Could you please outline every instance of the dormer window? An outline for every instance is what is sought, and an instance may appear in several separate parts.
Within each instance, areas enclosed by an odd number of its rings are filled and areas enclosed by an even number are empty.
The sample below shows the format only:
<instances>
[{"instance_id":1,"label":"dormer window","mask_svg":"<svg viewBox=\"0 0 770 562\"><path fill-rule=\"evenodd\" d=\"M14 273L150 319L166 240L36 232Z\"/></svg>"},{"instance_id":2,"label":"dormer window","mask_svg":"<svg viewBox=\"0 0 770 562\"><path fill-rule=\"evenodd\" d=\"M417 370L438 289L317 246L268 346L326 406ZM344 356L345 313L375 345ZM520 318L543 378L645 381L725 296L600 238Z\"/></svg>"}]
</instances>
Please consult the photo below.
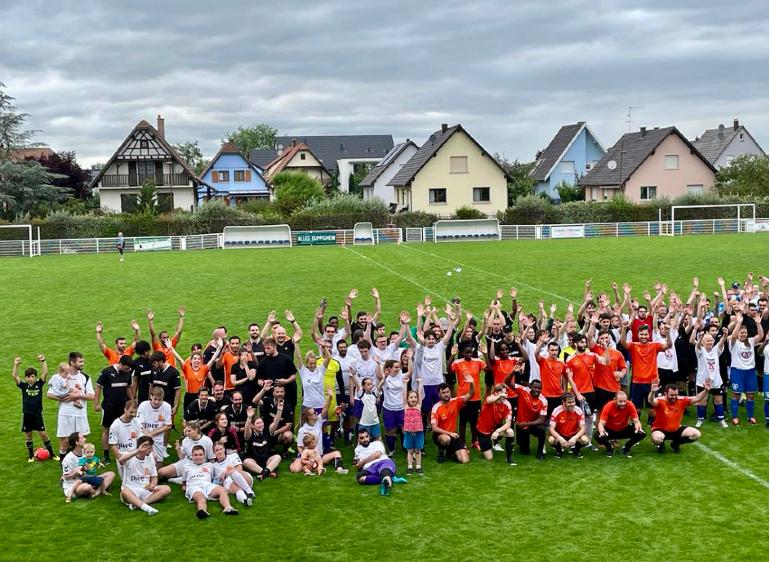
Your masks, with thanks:
<instances>
[{"instance_id":1,"label":"dormer window","mask_svg":"<svg viewBox=\"0 0 770 562\"><path fill-rule=\"evenodd\" d=\"M139 143L140 149L147 149L149 148L149 144L148 140L140 140Z\"/></svg>"}]
</instances>

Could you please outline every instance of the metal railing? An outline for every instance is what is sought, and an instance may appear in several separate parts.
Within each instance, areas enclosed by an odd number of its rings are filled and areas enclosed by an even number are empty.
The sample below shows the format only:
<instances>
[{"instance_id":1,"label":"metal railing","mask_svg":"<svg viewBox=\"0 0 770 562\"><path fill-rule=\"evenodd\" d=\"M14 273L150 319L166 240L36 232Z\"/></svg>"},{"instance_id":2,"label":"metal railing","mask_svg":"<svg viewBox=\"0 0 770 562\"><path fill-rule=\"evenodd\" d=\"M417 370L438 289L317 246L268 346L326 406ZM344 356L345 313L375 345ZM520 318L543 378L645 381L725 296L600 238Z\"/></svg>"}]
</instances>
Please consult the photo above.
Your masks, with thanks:
<instances>
[{"instance_id":1,"label":"metal railing","mask_svg":"<svg viewBox=\"0 0 770 562\"><path fill-rule=\"evenodd\" d=\"M103 187L140 187L148 180L156 182L159 176L155 174L138 174L134 176L127 174L111 174L102 176L100 180ZM176 173L172 174L162 174L162 183L158 186L186 186L190 184L191 176L185 173Z\"/></svg>"}]
</instances>

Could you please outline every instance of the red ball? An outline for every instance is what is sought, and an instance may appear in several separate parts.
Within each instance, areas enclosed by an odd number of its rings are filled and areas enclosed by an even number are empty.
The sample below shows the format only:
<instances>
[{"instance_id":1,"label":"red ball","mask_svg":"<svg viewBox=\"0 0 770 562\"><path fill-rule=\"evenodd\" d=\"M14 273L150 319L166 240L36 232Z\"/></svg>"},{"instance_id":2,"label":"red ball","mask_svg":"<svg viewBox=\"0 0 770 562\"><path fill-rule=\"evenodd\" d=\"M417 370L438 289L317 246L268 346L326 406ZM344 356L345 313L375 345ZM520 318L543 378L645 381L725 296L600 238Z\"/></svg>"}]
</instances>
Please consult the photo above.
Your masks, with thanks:
<instances>
[{"instance_id":1,"label":"red ball","mask_svg":"<svg viewBox=\"0 0 770 562\"><path fill-rule=\"evenodd\" d=\"M43 448L38 448L35 452L34 457L35 455L36 460L41 461L45 461L49 459L50 455L47 449Z\"/></svg>"}]
</instances>

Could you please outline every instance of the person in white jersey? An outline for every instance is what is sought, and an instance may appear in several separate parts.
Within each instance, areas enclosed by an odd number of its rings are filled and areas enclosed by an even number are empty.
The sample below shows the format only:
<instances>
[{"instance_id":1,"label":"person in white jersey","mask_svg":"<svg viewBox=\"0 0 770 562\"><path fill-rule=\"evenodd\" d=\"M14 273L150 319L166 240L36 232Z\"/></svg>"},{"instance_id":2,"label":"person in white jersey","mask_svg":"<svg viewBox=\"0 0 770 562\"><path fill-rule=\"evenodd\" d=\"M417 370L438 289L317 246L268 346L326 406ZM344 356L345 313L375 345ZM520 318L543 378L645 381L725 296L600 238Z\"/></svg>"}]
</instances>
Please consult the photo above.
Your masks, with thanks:
<instances>
[{"instance_id":1,"label":"person in white jersey","mask_svg":"<svg viewBox=\"0 0 770 562\"><path fill-rule=\"evenodd\" d=\"M158 476L154 458L152 453L154 445L153 438L148 436L140 436L137 440L137 446L135 450L116 458L117 461L122 468L122 483L120 493L120 500L132 510L137 508L150 515L155 515L159 511L150 505L160 501L171 493L170 487L166 485L158 485Z\"/></svg>"},{"instance_id":2,"label":"person in white jersey","mask_svg":"<svg viewBox=\"0 0 770 562\"><path fill-rule=\"evenodd\" d=\"M747 327L743 325L743 312L745 308L745 304L737 310L734 321L735 325L729 336L729 350L731 355L730 370L730 382L732 394L730 405L733 425L739 425L738 411L741 394L745 392L746 398L745 405L748 424L754 425L757 423L754 414L754 397L757 390L755 347L756 343L762 340L764 336L761 324L757 324L757 335L749 339Z\"/></svg>"},{"instance_id":3,"label":"person in white jersey","mask_svg":"<svg viewBox=\"0 0 770 562\"><path fill-rule=\"evenodd\" d=\"M703 332L700 338L696 340L697 333L704 327L702 320L697 319L690 337L690 343L694 344L697 361L696 386L698 394L704 389L706 380L710 380L712 388L709 393L712 397L715 413L722 428L728 428L725 418L724 395L724 390L719 367L719 358L724 348L725 336L716 344L713 336L707 332ZM705 398L696 405L697 415L696 428L700 428L704 424L708 402L708 393Z\"/></svg>"},{"instance_id":4,"label":"person in white jersey","mask_svg":"<svg viewBox=\"0 0 770 562\"><path fill-rule=\"evenodd\" d=\"M163 401L164 393L163 388L157 387L153 387L150 391L149 400L142 402L139 406L137 412L137 419L141 427L144 434L153 438L154 442L153 454L157 463L159 463L166 458L167 454L164 440L166 431L171 429L172 421L172 414L171 405Z\"/></svg>"},{"instance_id":5,"label":"person in white jersey","mask_svg":"<svg viewBox=\"0 0 770 562\"><path fill-rule=\"evenodd\" d=\"M181 484L183 475L186 468L192 461L192 448L199 445L204 447L206 460L213 461L215 456L214 453L213 443L210 437L202 433L199 422L194 421L186 423L183 430L184 438L181 443L177 440L175 447L179 461L165 466L158 470L158 477L165 478L176 484Z\"/></svg>"},{"instance_id":6,"label":"person in white jersey","mask_svg":"<svg viewBox=\"0 0 770 562\"><path fill-rule=\"evenodd\" d=\"M186 488L185 495L188 500L195 503L197 508L196 515L199 519L205 519L211 516L207 510L207 500L218 500L223 509L224 515L239 515L238 511L231 506L227 491L221 485L213 484L214 468L212 463L206 461L206 454L203 446L197 445L192 448L192 462L186 467L183 479Z\"/></svg>"},{"instance_id":7,"label":"person in white jersey","mask_svg":"<svg viewBox=\"0 0 770 562\"><path fill-rule=\"evenodd\" d=\"M114 458L118 461L117 466L120 477L123 478L123 466L119 461L121 457L136 450L138 438L142 435L142 428L136 417L138 406L136 400L128 400L124 406L124 413L110 425L108 442Z\"/></svg>"}]
</instances>

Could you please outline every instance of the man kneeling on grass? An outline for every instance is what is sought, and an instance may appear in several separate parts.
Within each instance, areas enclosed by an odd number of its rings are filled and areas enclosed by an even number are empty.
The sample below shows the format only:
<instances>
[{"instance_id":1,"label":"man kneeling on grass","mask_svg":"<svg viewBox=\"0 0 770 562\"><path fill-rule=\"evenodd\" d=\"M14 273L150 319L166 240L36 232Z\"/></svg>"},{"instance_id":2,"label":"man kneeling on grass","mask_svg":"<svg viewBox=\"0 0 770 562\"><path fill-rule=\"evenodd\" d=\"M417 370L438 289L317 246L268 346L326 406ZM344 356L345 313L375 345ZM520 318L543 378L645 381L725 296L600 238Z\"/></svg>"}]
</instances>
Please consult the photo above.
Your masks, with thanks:
<instances>
[{"instance_id":1,"label":"man kneeling on grass","mask_svg":"<svg viewBox=\"0 0 770 562\"><path fill-rule=\"evenodd\" d=\"M681 424L684 412L687 407L698 403L707 397L712 387L711 379L706 379L702 391L695 396L687 397L678 397L678 387L674 384L668 384L665 388L665 394L661 396L656 396L659 386L657 381L653 382L651 388L648 399L655 416L652 426L651 438L659 453L663 453L665 449L665 440L671 440L671 448L675 453L679 453L681 445L697 441L701 435L700 431L692 427L686 427Z\"/></svg>"},{"instance_id":2,"label":"man kneeling on grass","mask_svg":"<svg viewBox=\"0 0 770 562\"><path fill-rule=\"evenodd\" d=\"M562 396L562 405L555 408L552 413L549 430L548 444L555 448L557 458L562 458L564 448L569 448L575 457L582 458L580 449L591 442L585 434L585 417L581 408L576 408L576 399L574 394L567 393Z\"/></svg>"},{"instance_id":3,"label":"man kneeling on grass","mask_svg":"<svg viewBox=\"0 0 770 562\"><path fill-rule=\"evenodd\" d=\"M388 457L383 443L378 440L372 441L368 430L363 428L358 431L358 444L355 449L354 465L360 470L355 476L359 484L366 485L380 484L380 494L384 496L388 495L393 483L407 483L406 479L396 476L396 466L394 461Z\"/></svg>"},{"instance_id":4,"label":"man kneeling on grass","mask_svg":"<svg viewBox=\"0 0 770 562\"><path fill-rule=\"evenodd\" d=\"M159 511L150 505L163 499L169 495L171 491L170 487L166 485L157 485L158 479L155 460L152 454L154 441L152 437L144 435L137 439L137 449L127 454L116 458L122 467L122 484L120 492L121 501L127 505L131 510L138 508L150 515L155 515Z\"/></svg>"},{"instance_id":5,"label":"man kneeling on grass","mask_svg":"<svg viewBox=\"0 0 770 562\"><path fill-rule=\"evenodd\" d=\"M197 445L192 448L192 464L186 465L183 479L186 487L186 496L189 501L195 502L197 507L196 515L200 520L210 517L206 507L207 500L218 499L225 515L239 515L238 511L231 506L227 491L223 487L212 482L213 474L213 463L206 462L204 446Z\"/></svg>"}]
</instances>

